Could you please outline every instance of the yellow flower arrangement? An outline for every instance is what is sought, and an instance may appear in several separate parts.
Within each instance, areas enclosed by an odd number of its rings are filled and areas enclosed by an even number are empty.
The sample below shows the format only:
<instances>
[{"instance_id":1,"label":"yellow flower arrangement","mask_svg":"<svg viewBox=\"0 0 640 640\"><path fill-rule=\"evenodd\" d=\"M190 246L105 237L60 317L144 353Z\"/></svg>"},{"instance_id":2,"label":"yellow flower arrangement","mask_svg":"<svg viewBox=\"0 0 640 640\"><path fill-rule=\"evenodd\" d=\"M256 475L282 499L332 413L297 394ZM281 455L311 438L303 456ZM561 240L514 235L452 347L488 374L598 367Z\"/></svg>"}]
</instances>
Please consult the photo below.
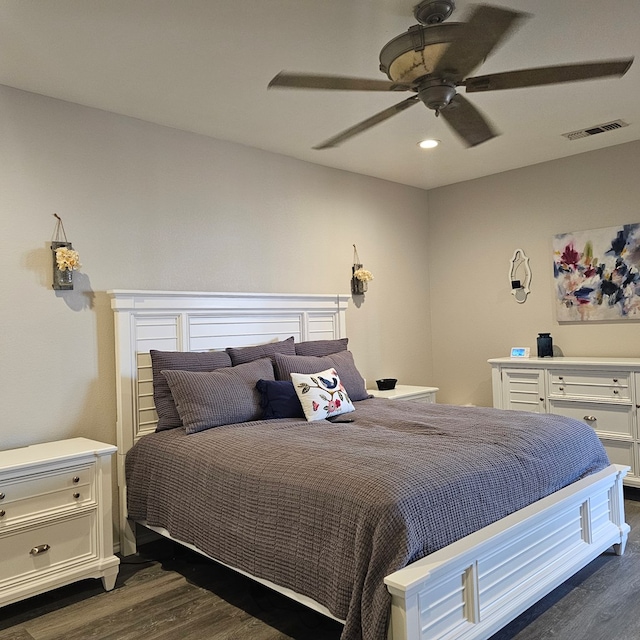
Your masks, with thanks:
<instances>
[{"instance_id":1,"label":"yellow flower arrangement","mask_svg":"<svg viewBox=\"0 0 640 640\"><path fill-rule=\"evenodd\" d=\"M82 266L80 262L78 252L68 247L58 247L55 251L57 268L61 271L70 270L76 270Z\"/></svg>"},{"instance_id":2,"label":"yellow flower arrangement","mask_svg":"<svg viewBox=\"0 0 640 640\"><path fill-rule=\"evenodd\" d=\"M370 271L363 268L359 268L353 272L353 277L363 282L367 282L373 280L373 276Z\"/></svg>"}]
</instances>

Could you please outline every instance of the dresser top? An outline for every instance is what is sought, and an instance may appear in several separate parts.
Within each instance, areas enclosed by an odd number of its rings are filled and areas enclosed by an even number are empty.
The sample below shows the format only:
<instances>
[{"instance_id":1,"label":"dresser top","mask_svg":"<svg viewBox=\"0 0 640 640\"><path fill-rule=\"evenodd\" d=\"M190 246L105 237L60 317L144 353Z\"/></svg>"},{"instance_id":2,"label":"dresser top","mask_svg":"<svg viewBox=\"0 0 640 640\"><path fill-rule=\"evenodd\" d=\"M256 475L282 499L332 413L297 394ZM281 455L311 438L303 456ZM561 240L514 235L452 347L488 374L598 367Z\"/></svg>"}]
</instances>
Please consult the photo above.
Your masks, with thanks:
<instances>
[{"instance_id":1,"label":"dresser top","mask_svg":"<svg viewBox=\"0 0 640 640\"><path fill-rule=\"evenodd\" d=\"M603 367L626 368L636 368L640 367L640 357L636 358L626 357L581 357L564 356L560 357L550 357L540 358L536 357L524 358L516 358L506 357L490 359L487 361L492 365L503 365L527 367L550 368L561 368L565 366L590 366Z\"/></svg>"}]
</instances>

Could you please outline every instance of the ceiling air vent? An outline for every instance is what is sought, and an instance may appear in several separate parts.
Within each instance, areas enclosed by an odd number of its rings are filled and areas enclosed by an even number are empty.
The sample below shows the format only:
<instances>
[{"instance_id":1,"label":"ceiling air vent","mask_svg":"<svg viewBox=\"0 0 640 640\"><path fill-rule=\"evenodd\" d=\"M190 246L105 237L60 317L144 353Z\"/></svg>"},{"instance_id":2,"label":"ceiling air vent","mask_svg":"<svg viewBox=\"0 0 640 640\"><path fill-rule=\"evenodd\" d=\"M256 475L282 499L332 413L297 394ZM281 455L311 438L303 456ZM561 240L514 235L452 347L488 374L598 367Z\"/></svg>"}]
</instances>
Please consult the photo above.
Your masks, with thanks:
<instances>
[{"instance_id":1,"label":"ceiling air vent","mask_svg":"<svg viewBox=\"0 0 640 640\"><path fill-rule=\"evenodd\" d=\"M570 140L575 140L610 131L628 126L628 123L621 120L616 120L610 122L571 132L562 134L562 135Z\"/></svg>"}]
</instances>

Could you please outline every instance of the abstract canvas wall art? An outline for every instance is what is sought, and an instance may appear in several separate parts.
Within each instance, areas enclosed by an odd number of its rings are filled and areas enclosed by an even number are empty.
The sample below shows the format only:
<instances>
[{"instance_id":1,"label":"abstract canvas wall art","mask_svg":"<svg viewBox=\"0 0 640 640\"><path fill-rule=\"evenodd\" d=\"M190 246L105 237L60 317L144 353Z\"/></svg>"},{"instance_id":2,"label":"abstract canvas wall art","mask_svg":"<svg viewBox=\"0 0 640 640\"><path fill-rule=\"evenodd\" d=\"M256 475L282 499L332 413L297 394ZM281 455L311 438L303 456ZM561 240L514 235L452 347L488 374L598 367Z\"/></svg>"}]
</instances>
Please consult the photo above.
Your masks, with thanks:
<instances>
[{"instance_id":1,"label":"abstract canvas wall art","mask_svg":"<svg viewBox=\"0 0 640 640\"><path fill-rule=\"evenodd\" d=\"M554 264L554 283L556 291L557 321L591 321L640 320L640 223L585 231L581 231L556 235L553 240Z\"/></svg>"}]
</instances>

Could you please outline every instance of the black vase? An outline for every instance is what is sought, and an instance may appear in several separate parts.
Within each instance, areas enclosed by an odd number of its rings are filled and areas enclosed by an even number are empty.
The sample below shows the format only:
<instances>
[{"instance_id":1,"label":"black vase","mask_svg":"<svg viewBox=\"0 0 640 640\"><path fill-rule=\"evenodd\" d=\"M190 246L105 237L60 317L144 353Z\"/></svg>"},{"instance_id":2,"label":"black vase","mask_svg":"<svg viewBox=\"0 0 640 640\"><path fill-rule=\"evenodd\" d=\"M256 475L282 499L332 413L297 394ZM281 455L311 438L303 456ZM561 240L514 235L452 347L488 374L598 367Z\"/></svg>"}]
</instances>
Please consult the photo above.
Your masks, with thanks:
<instances>
[{"instance_id":1,"label":"black vase","mask_svg":"<svg viewBox=\"0 0 640 640\"><path fill-rule=\"evenodd\" d=\"M537 349L538 357L542 358L545 357L553 357L553 343L551 335L548 333L539 333L537 339Z\"/></svg>"}]
</instances>

